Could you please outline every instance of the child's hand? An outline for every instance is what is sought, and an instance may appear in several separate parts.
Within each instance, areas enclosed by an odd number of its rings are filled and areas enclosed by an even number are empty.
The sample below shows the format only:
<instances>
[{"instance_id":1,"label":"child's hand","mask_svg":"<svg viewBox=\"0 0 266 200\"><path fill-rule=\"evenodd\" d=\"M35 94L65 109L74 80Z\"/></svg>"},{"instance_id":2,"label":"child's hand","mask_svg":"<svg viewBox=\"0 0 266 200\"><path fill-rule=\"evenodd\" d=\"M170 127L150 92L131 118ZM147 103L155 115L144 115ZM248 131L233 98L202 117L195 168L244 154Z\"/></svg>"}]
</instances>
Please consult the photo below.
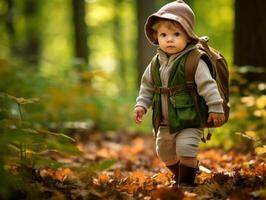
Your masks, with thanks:
<instances>
[{"instance_id":1,"label":"child's hand","mask_svg":"<svg viewBox=\"0 0 266 200\"><path fill-rule=\"evenodd\" d=\"M223 125L224 121L225 121L225 117L223 113L209 113L208 120L207 122L210 124L212 124L213 122L214 126L218 127L222 125Z\"/></svg>"},{"instance_id":2,"label":"child's hand","mask_svg":"<svg viewBox=\"0 0 266 200\"><path fill-rule=\"evenodd\" d=\"M134 112L135 110L134 115L135 123L140 124L142 121L143 115L144 115L146 111L144 107L140 106L136 106Z\"/></svg>"}]
</instances>

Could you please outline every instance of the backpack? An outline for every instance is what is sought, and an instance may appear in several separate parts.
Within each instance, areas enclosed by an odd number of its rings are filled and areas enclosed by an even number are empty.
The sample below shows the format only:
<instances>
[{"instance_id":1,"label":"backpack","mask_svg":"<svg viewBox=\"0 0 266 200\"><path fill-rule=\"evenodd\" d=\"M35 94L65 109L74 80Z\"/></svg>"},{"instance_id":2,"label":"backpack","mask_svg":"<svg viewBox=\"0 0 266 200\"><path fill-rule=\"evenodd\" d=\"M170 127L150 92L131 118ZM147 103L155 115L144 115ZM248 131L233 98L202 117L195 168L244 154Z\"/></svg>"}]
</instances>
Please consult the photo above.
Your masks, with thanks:
<instances>
[{"instance_id":1,"label":"backpack","mask_svg":"<svg viewBox=\"0 0 266 200\"><path fill-rule=\"evenodd\" d=\"M225 123L228 121L230 108L229 101L229 76L228 65L223 55L218 51L207 44L209 40L208 36L204 36L199 38L199 42L195 45L198 47L194 49L189 52L187 59L185 63L185 75L186 85L191 85L191 83L195 86L195 80L194 80L196 69L198 65L200 58L204 60L207 64L212 76L216 81L220 95L223 100L223 106L225 117ZM191 92L192 97L197 110L199 109L197 100L196 95L198 95L195 87ZM206 123L205 126L209 128L214 127L214 124L210 124Z\"/></svg>"}]
</instances>

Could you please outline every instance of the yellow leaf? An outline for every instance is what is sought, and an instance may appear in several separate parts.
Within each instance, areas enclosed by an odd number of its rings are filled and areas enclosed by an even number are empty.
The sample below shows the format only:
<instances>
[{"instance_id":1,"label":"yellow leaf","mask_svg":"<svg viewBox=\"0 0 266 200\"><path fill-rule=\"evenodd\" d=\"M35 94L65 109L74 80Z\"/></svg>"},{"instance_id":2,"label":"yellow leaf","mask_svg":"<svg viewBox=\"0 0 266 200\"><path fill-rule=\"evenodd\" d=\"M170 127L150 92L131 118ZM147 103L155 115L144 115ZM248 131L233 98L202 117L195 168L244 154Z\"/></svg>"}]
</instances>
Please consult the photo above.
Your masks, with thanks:
<instances>
[{"instance_id":1,"label":"yellow leaf","mask_svg":"<svg viewBox=\"0 0 266 200\"><path fill-rule=\"evenodd\" d=\"M264 95L260 97L256 100L256 104L257 108L262 109L266 106L266 95Z\"/></svg>"},{"instance_id":2,"label":"yellow leaf","mask_svg":"<svg viewBox=\"0 0 266 200\"><path fill-rule=\"evenodd\" d=\"M255 148L255 151L257 155L261 155L266 153L266 146L262 146L264 147L259 147Z\"/></svg>"},{"instance_id":3,"label":"yellow leaf","mask_svg":"<svg viewBox=\"0 0 266 200\"><path fill-rule=\"evenodd\" d=\"M38 101L40 100L37 98L31 98L25 99L27 98L19 97L20 98L11 95L7 95L8 97L9 98L15 101L16 103L21 105L34 103Z\"/></svg>"},{"instance_id":4,"label":"yellow leaf","mask_svg":"<svg viewBox=\"0 0 266 200\"><path fill-rule=\"evenodd\" d=\"M252 96L245 96L247 97L242 97L241 100L241 102L246 104L246 106L250 107L255 105L255 98Z\"/></svg>"},{"instance_id":5,"label":"yellow leaf","mask_svg":"<svg viewBox=\"0 0 266 200\"><path fill-rule=\"evenodd\" d=\"M246 131L245 134L249 137L256 140L257 139L257 135L255 131Z\"/></svg>"},{"instance_id":6,"label":"yellow leaf","mask_svg":"<svg viewBox=\"0 0 266 200\"><path fill-rule=\"evenodd\" d=\"M255 110L253 113L254 116L259 117L266 117L266 110L265 109L261 109L259 110Z\"/></svg>"}]
</instances>

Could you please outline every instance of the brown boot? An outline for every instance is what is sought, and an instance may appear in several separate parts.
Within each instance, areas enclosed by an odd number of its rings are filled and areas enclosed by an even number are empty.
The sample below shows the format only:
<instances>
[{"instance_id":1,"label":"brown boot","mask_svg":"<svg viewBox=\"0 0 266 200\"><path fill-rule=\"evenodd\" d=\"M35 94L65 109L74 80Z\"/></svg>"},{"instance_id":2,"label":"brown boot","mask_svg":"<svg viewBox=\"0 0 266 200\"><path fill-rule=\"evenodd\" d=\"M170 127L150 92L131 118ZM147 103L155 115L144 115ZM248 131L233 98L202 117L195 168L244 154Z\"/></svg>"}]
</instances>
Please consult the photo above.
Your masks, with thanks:
<instances>
[{"instance_id":1,"label":"brown boot","mask_svg":"<svg viewBox=\"0 0 266 200\"><path fill-rule=\"evenodd\" d=\"M196 174L199 169L198 167L194 168L181 164L179 166L179 170L178 183L179 187L194 187L196 186L195 182Z\"/></svg>"},{"instance_id":2,"label":"brown boot","mask_svg":"<svg viewBox=\"0 0 266 200\"><path fill-rule=\"evenodd\" d=\"M174 181L176 182L176 186L178 183L179 169L179 162L180 164L179 160L176 164L168 166L165 166L173 173L174 177Z\"/></svg>"}]
</instances>

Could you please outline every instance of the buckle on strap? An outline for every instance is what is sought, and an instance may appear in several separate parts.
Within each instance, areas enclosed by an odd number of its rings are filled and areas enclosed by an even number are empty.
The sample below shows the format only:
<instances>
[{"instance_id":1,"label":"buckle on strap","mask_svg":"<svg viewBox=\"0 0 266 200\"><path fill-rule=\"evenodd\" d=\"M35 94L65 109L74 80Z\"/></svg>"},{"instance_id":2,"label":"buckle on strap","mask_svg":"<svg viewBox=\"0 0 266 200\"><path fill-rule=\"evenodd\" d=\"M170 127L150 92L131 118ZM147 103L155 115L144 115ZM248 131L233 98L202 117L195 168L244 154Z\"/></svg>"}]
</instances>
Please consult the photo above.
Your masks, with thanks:
<instances>
[{"instance_id":1,"label":"buckle on strap","mask_svg":"<svg viewBox=\"0 0 266 200\"><path fill-rule=\"evenodd\" d=\"M195 84L189 85L187 88L187 84L179 84L181 85L177 85L173 87L168 88L166 87L161 87L155 86L154 88L154 92L160 94L164 94L169 96L175 94L176 92L180 92L185 90L187 89L194 88L195 86Z\"/></svg>"},{"instance_id":2,"label":"buckle on strap","mask_svg":"<svg viewBox=\"0 0 266 200\"><path fill-rule=\"evenodd\" d=\"M166 87L161 87L155 86L154 91L159 94L163 94L168 95L170 94L170 89Z\"/></svg>"},{"instance_id":3,"label":"buckle on strap","mask_svg":"<svg viewBox=\"0 0 266 200\"><path fill-rule=\"evenodd\" d=\"M189 90L192 90L196 88L196 84L193 82L188 81L186 84L186 88Z\"/></svg>"}]
</instances>

